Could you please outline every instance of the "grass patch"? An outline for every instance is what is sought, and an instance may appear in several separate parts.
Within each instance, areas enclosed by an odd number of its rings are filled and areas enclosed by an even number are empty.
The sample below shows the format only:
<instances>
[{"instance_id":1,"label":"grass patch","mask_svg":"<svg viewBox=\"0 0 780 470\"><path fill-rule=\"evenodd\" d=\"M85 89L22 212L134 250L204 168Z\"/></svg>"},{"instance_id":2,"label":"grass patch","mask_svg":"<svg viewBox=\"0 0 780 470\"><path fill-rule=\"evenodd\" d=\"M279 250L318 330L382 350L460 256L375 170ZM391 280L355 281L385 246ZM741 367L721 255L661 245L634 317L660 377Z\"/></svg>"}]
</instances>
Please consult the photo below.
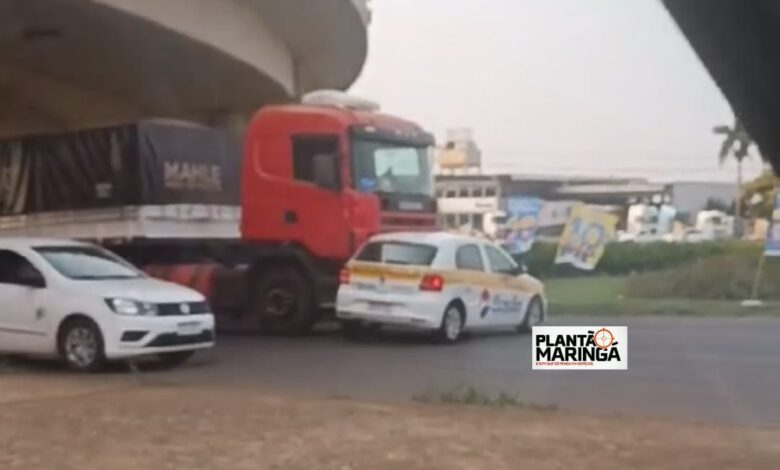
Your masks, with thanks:
<instances>
[{"instance_id":1,"label":"grass patch","mask_svg":"<svg viewBox=\"0 0 780 470\"><path fill-rule=\"evenodd\" d=\"M508 394L503 392L495 397L487 394L482 393L473 387L462 387L451 390L445 391L429 391L412 397L414 401L421 403L434 404L461 405L468 405L501 408L516 408L529 409L541 411L553 411L558 408L553 405L546 405L530 404L519 399L516 395Z\"/></svg>"},{"instance_id":2,"label":"grass patch","mask_svg":"<svg viewBox=\"0 0 780 470\"><path fill-rule=\"evenodd\" d=\"M751 297L759 258L733 253L730 254L703 259L672 269L635 275L628 278L624 291L629 297L654 299L673 298L684 298L710 300L734 300L738 301ZM763 270L762 281L759 285L758 295L760 299L780 301L780 261L768 257Z\"/></svg>"},{"instance_id":3,"label":"grass patch","mask_svg":"<svg viewBox=\"0 0 780 470\"><path fill-rule=\"evenodd\" d=\"M545 285L552 315L622 315L635 316L658 315L685 316L715 316L780 315L780 303L776 302L760 307L747 308L740 306L737 300L705 300L682 298L643 298L629 297L625 295L627 282L637 282L629 276L623 277L596 276L592 277L570 278L546 280Z\"/></svg>"}]
</instances>

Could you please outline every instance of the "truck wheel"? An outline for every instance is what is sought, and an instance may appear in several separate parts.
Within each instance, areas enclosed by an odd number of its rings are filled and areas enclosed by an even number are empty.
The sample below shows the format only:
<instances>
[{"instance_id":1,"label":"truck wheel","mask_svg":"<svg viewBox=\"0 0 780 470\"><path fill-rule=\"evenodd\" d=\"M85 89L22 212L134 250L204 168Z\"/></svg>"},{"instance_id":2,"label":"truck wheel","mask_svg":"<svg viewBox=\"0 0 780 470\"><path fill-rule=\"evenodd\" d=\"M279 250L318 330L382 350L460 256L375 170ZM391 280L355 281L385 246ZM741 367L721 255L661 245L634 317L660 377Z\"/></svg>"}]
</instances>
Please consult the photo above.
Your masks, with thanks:
<instances>
[{"instance_id":1,"label":"truck wheel","mask_svg":"<svg viewBox=\"0 0 780 470\"><path fill-rule=\"evenodd\" d=\"M288 267L269 268L258 277L255 301L255 312L259 319L260 326L263 332L289 335L306 333L310 330L315 318L315 312L313 296L313 289L310 282L296 269Z\"/></svg>"},{"instance_id":2,"label":"truck wheel","mask_svg":"<svg viewBox=\"0 0 780 470\"><path fill-rule=\"evenodd\" d=\"M61 359L71 370L91 373L100 371L105 365L106 361L103 338L98 326L91 320L84 318L73 318L62 325L58 335L58 348Z\"/></svg>"}]
</instances>

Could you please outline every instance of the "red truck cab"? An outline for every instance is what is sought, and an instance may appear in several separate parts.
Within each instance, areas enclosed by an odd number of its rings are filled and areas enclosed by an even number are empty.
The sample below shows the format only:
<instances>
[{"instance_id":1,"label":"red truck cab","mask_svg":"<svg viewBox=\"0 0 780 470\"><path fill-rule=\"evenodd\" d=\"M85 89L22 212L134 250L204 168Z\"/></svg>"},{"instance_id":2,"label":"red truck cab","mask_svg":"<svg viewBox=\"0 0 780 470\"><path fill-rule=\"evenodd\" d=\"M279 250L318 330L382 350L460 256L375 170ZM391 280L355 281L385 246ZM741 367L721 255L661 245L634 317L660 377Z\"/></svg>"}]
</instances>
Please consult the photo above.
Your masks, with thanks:
<instances>
[{"instance_id":1,"label":"red truck cab","mask_svg":"<svg viewBox=\"0 0 780 470\"><path fill-rule=\"evenodd\" d=\"M434 139L413 123L376 112L360 102L330 103L327 95L325 102L265 107L254 116L247 129L241 161L240 238L236 240L201 240L176 243L171 240L156 241L153 251L147 243L131 258L148 266L151 258L158 264L147 269L157 276L197 288L207 296L217 315L217 324L221 331L261 332L285 334L304 334L333 306L339 284L339 271L367 237L382 231L433 230L437 227L430 152Z\"/></svg>"},{"instance_id":2,"label":"red truck cab","mask_svg":"<svg viewBox=\"0 0 780 470\"><path fill-rule=\"evenodd\" d=\"M242 175L242 237L245 241L296 244L317 258L346 261L368 237L380 231L433 230L437 224L430 154L433 138L414 123L369 110L331 105L302 105L265 106L251 121L246 136Z\"/></svg>"}]
</instances>

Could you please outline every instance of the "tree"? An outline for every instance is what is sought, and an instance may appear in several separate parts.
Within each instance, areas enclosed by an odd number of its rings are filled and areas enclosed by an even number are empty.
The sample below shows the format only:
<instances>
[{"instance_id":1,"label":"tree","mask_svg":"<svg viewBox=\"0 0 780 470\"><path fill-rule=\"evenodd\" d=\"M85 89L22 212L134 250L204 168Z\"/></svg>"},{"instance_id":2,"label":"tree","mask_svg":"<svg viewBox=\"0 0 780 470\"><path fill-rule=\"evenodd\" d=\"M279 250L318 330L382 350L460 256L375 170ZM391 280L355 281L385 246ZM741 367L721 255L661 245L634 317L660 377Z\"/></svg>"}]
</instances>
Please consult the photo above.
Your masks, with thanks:
<instances>
[{"instance_id":1,"label":"tree","mask_svg":"<svg viewBox=\"0 0 780 470\"><path fill-rule=\"evenodd\" d=\"M742 164L745 159L749 156L749 150L753 143L753 141L739 118L735 117L734 126L730 127L726 125L716 126L713 130L715 134L724 135L725 139L722 145L719 157L719 163L722 165L732 154L737 163L737 180L738 194L735 211L737 220L740 221L743 214L742 209L742 193L743 187Z\"/></svg>"},{"instance_id":2,"label":"tree","mask_svg":"<svg viewBox=\"0 0 780 470\"><path fill-rule=\"evenodd\" d=\"M745 184L742 195L743 206L748 208L747 212L750 217L759 218L770 218L774 209L774 202L773 195L776 188L780 188L780 180L771 170L767 170L752 181Z\"/></svg>"}]
</instances>

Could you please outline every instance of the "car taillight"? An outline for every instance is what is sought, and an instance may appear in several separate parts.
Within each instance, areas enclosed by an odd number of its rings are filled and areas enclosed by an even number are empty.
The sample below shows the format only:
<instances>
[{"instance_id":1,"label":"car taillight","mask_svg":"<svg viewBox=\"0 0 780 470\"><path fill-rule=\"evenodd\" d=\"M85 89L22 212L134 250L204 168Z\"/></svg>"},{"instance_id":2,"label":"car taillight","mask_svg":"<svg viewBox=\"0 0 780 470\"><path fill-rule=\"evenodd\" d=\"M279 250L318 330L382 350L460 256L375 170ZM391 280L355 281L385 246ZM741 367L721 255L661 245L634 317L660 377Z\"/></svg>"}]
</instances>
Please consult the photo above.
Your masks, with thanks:
<instances>
[{"instance_id":1,"label":"car taillight","mask_svg":"<svg viewBox=\"0 0 780 470\"><path fill-rule=\"evenodd\" d=\"M342 268L339 274L339 280L340 284L349 284L350 282L350 270L347 268Z\"/></svg>"},{"instance_id":2,"label":"car taillight","mask_svg":"<svg viewBox=\"0 0 780 470\"><path fill-rule=\"evenodd\" d=\"M438 292L442 290L444 286L444 279L440 275L432 274L426 274L422 279L420 285L420 290L425 291L433 291Z\"/></svg>"}]
</instances>

